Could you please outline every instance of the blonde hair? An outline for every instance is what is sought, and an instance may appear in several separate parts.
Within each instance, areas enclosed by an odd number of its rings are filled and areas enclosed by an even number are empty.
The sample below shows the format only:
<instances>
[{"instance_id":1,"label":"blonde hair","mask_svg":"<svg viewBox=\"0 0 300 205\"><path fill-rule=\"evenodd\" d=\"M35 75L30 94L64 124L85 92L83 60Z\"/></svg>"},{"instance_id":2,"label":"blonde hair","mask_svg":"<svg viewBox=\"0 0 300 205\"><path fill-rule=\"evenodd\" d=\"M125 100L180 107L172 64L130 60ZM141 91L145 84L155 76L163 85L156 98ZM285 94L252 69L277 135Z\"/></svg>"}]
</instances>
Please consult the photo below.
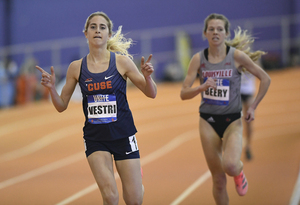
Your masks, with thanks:
<instances>
[{"instance_id":1,"label":"blonde hair","mask_svg":"<svg viewBox=\"0 0 300 205\"><path fill-rule=\"evenodd\" d=\"M238 28L234 30L235 36L232 40L225 41L225 43L226 45L234 47L242 51L248 55L254 62L258 61L261 57L261 56L266 54L266 52L259 50L255 51L251 51L251 47L254 42L254 37L250 36L252 35L247 34L248 31L246 30L242 30L239 26Z\"/></svg>"},{"instance_id":2,"label":"blonde hair","mask_svg":"<svg viewBox=\"0 0 300 205\"><path fill-rule=\"evenodd\" d=\"M111 37L107 42L107 50L124 55L128 56L129 58L133 59L133 57L132 55L128 53L128 50L133 43L132 39L130 38L126 39L122 33L122 26L119 26L117 32L113 32L112 30L113 28L113 24L109 17L103 12L99 12L99 11L93 13L87 18L83 32L87 32L90 22L91 19L95 16L101 16L106 19L108 28L109 29L109 33L111 36Z\"/></svg>"}]
</instances>

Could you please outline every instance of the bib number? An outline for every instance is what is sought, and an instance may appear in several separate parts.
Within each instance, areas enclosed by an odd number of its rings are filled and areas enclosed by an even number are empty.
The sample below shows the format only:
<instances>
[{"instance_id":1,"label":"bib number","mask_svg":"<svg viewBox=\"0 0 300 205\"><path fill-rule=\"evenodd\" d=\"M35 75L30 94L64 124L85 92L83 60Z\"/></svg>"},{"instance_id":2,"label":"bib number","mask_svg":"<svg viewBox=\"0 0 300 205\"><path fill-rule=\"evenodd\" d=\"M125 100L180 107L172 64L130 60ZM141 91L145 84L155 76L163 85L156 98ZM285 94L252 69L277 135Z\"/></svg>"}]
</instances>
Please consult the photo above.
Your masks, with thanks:
<instances>
[{"instance_id":1,"label":"bib number","mask_svg":"<svg viewBox=\"0 0 300 205\"><path fill-rule=\"evenodd\" d=\"M229 103L230 84L230 81L227 79L217 79L216 83L217 85L217 89L209 88L203 93L203 99L205 103L213 105L228 105ZM204 78L204 82L206 82L207 78Z\"/></svg>"}]
</instances>

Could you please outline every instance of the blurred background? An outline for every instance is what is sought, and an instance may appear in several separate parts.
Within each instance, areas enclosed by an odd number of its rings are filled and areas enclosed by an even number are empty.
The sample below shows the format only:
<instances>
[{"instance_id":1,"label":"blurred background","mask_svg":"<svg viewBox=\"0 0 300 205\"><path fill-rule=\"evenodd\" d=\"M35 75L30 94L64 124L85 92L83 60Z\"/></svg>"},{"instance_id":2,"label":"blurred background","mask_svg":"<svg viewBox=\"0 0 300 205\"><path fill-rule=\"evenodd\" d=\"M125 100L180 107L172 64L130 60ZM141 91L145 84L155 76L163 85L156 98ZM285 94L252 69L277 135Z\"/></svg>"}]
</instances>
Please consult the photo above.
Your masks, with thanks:
<instances>
[{"instance_id":1,"label":"blurred background","mask_svg":"<svg viewBox=\"0 0 300 205\"><path fill-rule=\"evenodd\" d=\"M49 1L43 0L0 0L0 108L5 108L30 102L48 98L48 93L39 85L40 75L35 69L35 65L39 65L46 70L50 71L50 66L54 66L57 78L58 88L63 84L68 66L71 61L84 57L89 52L86 40L82 31L87 17L95 11L103 11L110 17L114 24L113 32L120 26L123 26L123 32L127 38L132 38L135 44L129 51L134 57L134 61L139 64L141 56L147 56L152 53L155 72L153 76L157 82L174 81L181 81L184 77L191 56L207 46L207 42L202 39L203 20L211 13L217 13L224 14L231 23L231 35L237 26L249 31L256 39L253 50L259 49L269 53L262 58L262 65L265 70L281 69L300 65L300 0L233 0L229 1L217 0L206 1L192 0L153 0L149 1L135 0L126 1L122 0L105 1L95 0L53 0Z\"/></svg>"}]
</instances>

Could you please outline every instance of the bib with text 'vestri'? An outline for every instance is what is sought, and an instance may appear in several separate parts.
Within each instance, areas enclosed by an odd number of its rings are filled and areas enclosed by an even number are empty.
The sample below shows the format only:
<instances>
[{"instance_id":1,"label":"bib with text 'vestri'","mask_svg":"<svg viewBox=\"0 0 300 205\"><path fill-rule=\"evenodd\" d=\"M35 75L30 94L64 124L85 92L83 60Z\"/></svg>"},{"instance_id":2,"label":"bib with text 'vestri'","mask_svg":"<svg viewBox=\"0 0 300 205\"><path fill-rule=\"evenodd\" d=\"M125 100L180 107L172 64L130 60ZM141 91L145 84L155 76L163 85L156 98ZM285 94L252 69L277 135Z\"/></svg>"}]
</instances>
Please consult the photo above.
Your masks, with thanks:
<instances>
[{"instance_id":1,"label":"bib with text 'vestri'","mask_svg":"<svg viewBox=\"0 0 300 205\"><path fill-rule=\"evenodd\" d=\"M215 105L227 105L229 104L230 82L228 79L218 79L220 78L216 79L217 89L209 88L203 93L203 99L205 103ZM207 78L204 78L204 82L206 82Z\"/></svg>"},{"instance_id":2,"label":"bib with text 'vestri'","mask_svg":"<svg viewBox=\"0 0 300 205\"><path fill-rule=\"evenodd\" d=\"M113 94L108 94L104 95L99 94L95 95L91 95L87 96L88 104L88 108L87 106L88 112L88 122L92 124L105 124L117 121L117 111L116 96Z\"/></svg>"}]
</instances>

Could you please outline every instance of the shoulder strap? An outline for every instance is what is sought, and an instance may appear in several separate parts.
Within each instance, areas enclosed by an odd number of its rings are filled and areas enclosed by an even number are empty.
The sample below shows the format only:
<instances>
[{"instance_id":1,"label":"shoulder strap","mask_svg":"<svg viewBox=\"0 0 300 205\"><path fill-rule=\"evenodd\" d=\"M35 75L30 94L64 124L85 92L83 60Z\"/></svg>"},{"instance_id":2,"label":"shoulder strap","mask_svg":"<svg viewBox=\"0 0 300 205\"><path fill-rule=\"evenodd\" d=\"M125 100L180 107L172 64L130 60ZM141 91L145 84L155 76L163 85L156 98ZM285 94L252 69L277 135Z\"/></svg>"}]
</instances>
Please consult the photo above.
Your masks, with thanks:
<instances>
[{"instance_id":1,"label":"shoulder strap","mask_svg":"<svg viewBox=\"0 0 300 205\"><path fill-rule=\"evenodd\" d=\"M87 56L85 56L82 60L80 68L80 71L78 80L79 82L82 74L83 65L86 65L87 63L87 58L86 60Z\"/></svg>"}]
</instances>

